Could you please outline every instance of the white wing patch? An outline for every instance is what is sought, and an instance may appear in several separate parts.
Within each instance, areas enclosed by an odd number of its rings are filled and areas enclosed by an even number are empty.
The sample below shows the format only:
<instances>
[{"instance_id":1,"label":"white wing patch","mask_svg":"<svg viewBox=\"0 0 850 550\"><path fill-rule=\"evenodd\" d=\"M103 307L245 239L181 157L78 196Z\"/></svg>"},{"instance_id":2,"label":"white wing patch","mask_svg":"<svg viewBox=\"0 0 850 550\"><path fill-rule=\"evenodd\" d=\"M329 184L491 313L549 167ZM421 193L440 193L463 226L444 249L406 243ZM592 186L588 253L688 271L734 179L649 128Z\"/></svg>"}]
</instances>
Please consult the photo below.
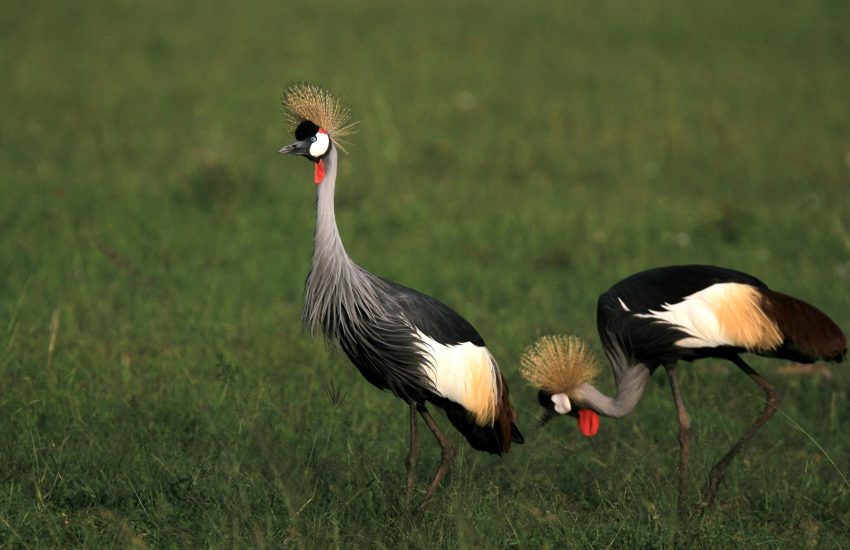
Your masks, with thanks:
<instances>
[{"instance_id":1,"label":"white wing patch","mask_svg":"<svg viewBox=\"0 0 850 550\"><path fill-rule=\"evenodd\" d=\"M618 297L618 300L620 304L625 311L630 311L630 310L621 298Z\"/></svg>"},{"instance_id":2,"label":"white wing patch","mask_svg":"<svg viewBox=\"0 0 850 550\"><path fill-rule=\"evenodd\" d=\"M429 354L431 359L425 369L427 375L440 395L463 406L473 415L479 425L492 425L495 419L498 400L500 380L495 361L485 347L477 346L469 342L451 346L447 346L439 343L417 330L421 348Z\"/></svg>"},{"instance_id":3,"label":"white wing patch","mask_svg":"<svg viewBox=\"0 0 850 550\"><path fill-rule=\"evenodd\" d=\"M679 347L694 348L724 346L739 346L753 350L762 350L771 349L782 343L782 336L776 325L762 310L760 304L760 295L757 289L748 285L735 283L718 283L692 294L675 304L664 304L661 311L652 310L649 314L637 314L638 317L654 318L675 326L691 335L676 342Z\"/></svg>"}]
</instances>

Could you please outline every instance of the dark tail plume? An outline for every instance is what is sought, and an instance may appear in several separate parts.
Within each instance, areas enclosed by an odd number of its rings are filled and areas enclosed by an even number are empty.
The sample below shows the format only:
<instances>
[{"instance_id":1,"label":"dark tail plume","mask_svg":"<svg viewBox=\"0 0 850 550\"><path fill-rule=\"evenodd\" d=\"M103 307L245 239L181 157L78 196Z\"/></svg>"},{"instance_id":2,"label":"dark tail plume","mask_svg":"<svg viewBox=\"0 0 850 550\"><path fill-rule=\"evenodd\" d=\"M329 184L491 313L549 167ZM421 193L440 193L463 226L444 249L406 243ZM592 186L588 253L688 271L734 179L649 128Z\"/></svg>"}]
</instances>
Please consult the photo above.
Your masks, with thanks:
<instances>
[{"instance_id":1,"label":"dark tail plume","mask_svg":"<svg viewBox=\"0 0 850 550\"><path fill-rule=\"evenodd\" d=\"M802 300L768 289L759 289L764 298L762 307L766 315L773 319L786 339L776 354L796 361L809 363L819 360L842 362L847 355L847 339L841 329L823 312Z\"/></svg>"},{"instance_id":2,"label":"dark tail plume","mask_svg":"<svg viewBox=\"0 0 850 550\"><path fill-rule=\"evenodd\" d=\"M500 431L503 450L505 452L509 451L511 443L524 444L524 438L517 425L516 413L513 408L510 401L508 384L501 372L499 374L501 381L500 386L501 390L496 422L498 431Z\"/></svg>"}]
</instances>

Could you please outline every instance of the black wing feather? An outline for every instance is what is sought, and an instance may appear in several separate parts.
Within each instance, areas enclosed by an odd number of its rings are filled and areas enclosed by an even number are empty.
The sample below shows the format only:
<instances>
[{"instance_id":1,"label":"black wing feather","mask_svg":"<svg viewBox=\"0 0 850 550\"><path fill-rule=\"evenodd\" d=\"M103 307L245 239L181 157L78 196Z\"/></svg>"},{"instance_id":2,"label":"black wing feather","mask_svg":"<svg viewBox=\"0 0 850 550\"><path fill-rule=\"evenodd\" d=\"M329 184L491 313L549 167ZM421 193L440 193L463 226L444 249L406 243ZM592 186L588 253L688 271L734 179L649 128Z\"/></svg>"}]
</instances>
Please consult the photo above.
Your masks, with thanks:
<instances>
[{"instance_id":1,"label":"black wing feather","mask_svg":"<svg viewBox=\"0 0 850 550\"><path fill-rule=\"evenodd\" d=\"M597 312L597 324L601 340L606 348L616 344L632 361L642 363L651 368L680 360L691 360L708 355L721 355L742 350L737 348L719 349L682 348L675 345L678 340L688 337L687 333L657 319L639 317L635 315L661 310L665 304L674 304L699 291L717 283L734 283L745 284L761 289L768 289L764 283L751 275L731 269L708 265L681 265L655 268L634 274L618 282L599 297Z\"/></svg>"},{"instance_id":2,"label":"black wing feather","mask_svg":"<svg viewBox=\"0 0 850 550\"><path fill-rule=\"evenodd\" d=\"M482 337L468 321L448 306L432 297L394 282L381 278L381 282L386 286L387 294L391 295L397 306L409 322L413 324L417 329L439 343L445 345L454 345L470 342L477 346L484 347L485 343Z\"/></svg>"},{"instance_id":3,"label":"black wing feather","mask_svg":"<svg viewBox=\"0 0 850 550\"><path fill-rule=\"evenodd\" d=\"M707 265L682 265L655 268L634 274L613 285L606 293L622 300L633 313L645 313L651 310L658 310L666 303L673 304L681 301L688 296L717 283L737 283L746 284L761 289L768 288L762 281L748 274L725 268Z\"/></svg>"}]
</instances>

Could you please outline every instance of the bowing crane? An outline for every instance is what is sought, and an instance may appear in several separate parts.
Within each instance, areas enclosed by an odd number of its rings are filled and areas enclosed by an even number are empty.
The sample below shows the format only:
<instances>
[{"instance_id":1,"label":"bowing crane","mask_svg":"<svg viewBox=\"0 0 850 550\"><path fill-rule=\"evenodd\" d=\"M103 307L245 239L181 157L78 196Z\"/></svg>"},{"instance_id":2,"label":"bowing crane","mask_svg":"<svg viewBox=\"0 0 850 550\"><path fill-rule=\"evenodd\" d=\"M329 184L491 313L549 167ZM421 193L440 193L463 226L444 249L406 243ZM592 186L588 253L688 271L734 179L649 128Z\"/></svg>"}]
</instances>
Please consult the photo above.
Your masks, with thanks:
<instances>
[{"instance_id":1,"label":"bowing crane","mask_svg":"<svg viewBox=\"0 0 850 550\"><path fill-rule=\"evenodd\" d=\"M417 456L417 413L422 418L440 445L441 461L419 508L424 508L431 500L457 452L429 413L426 402L443 409L452 425L462 434L474 449L500 455L510 449L512 443L524 442L509 397L508 385L480 334L459 314L434 298L370 273L352 261L344 247L335 222L334 198L341 138L353 132L348 111L327 91L313 84L297 83L285 89L282 101L284 109L294 127L295 142L280 149L280 153L303 156L313 164L317 198L317 209L313 256L307 280L302 319L312 334L322 333L326 341L342 350L368 382L381 389L388 389L409 405L410 446L405 461L407 473L407 509L413 501Z\"/></svg>"},{"instance_id":2,"label":"bowing crane","mask_svg":"<svg viewBox=\"0 0 850 550\"><path fill-rule=\"evenodd\" d=\"M632 275L617 283L598 298L597 327L607 357L613 369L616 387L616 397L606 396L590 383L596 372L593 358L582 341L574 337L545 337L528 348L522 359L523 376L539 389L538 399L546 409L541 424L557 414L575 415L584 436L596 435L600 416L622 417L632 411L640 399L652 372L660 366L666 370L675 403L679 426L678 514L684 516L691 428L676 375L677 362L712 357L730 360L766 393L766 406L731 448L712 468L703 495L706 508L712 506L719 485L730 463L761 426L775 414L781 399L776 389L741 358L742 352L806 363L822 360L840 362L846 357L847 343L845 335L827 315L802 300L771 290L757 278L731 269L705 265L687 265L655 268Z\"/></svg>"}]
</instances>

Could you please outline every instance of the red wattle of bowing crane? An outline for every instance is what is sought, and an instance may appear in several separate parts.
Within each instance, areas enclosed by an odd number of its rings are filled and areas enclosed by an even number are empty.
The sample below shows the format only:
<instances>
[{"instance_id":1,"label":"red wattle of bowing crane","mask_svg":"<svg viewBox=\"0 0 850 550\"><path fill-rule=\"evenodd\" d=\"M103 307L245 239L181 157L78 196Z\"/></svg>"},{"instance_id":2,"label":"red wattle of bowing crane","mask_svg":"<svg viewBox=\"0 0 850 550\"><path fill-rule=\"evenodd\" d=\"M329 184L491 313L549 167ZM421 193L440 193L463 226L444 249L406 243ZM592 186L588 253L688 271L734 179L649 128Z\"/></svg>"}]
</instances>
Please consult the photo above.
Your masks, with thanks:
<instances>
[{"instance_id":1,"label":"red wattle of bowing crane","mask_svg":"<svg viewBox=\"0 0 850 550\"><path fill-rule=\"evenodd\" d=\"M616 386L615 397L604 396L591 382L595 374L594 359L583 342L576 338L545 337L527 350L522 360L524 377L540 390L538 398L545 411L542 423L559 414L576 416L583 435L595 435L599 425L599 416L621 417L631 412L641 398L651 374L660 366L666 370L674 399L679 425L678 513L684 516L691 429L676 375L676 363L712 357L728 360L742 370L766 395L766 406L733 446L712 468L703 495L705 506L712 507L719 485L729 465L745 444L776 412L781 399L776 389L744 361L740 354L747 353L805 363L820 361L843 362L847 351L847 340L840 328L824 313L804 301L770 289L759 279L738 271L709 265L685 265L655 268L632 275L617 283L599 297L597 311L597 328L606 355L612 367Z\"/></svg>"}]
</instances>

